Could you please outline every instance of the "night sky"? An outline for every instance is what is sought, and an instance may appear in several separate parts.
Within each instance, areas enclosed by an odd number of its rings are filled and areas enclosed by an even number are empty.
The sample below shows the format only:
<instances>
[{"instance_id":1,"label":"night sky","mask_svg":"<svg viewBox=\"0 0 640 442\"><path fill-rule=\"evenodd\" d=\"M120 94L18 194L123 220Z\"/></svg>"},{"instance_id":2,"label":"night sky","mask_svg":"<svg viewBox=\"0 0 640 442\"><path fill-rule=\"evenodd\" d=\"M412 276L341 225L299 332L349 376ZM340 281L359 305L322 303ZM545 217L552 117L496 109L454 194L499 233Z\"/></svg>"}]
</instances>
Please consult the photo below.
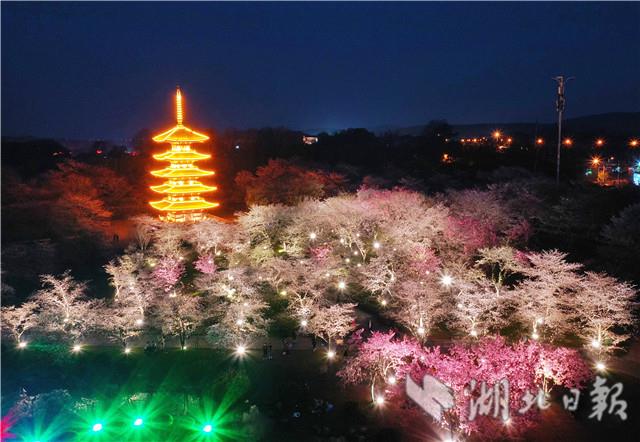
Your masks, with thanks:
<instances>
[{"instance_id":1,"label":"night sky","mask_svg":"<svg viewBox=\"0 0 640 442\"><path fill-rule=\"evenodd\" d=\"M440 117L455 123L537 121L554 120L554 76L562 73L578 77L567 86L568 116L640 109L640 3L425 3L313 3L141 3L19 4L2 2L2 135L30 135L76 138L125 139L144 127L155 131L171 124L173 89L181 84L186 98L186 122L196 128L285 126L298 129L419 125Z\"/></svg>"}]
</instances>

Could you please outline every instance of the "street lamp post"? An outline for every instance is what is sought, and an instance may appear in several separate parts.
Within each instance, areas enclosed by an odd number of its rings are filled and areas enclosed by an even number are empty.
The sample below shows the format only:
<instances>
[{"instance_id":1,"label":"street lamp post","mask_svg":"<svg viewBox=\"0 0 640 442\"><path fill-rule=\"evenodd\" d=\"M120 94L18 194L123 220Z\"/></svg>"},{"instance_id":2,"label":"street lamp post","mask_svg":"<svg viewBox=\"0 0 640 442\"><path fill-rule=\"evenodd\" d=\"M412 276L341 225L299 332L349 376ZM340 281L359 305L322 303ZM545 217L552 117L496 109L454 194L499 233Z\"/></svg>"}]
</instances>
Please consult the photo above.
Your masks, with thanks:
<instances>
[{"instance_id":1,"label":"street lamp post","mask_svg":"<svg viewBox=\"0 0 640 442\"><path fill-rule=\"evenodd\" d=\"M564 76L558 76L553 79L558 83L557 94L556 107L558 114L558 141L557 145L556 178L556 182L559 186L560 178L560 156L562 141L562 117L565 106L565 98L564 93L565 83L570 80L574 78L574 77L565 78Z\"/></svg>"}]
</instances>

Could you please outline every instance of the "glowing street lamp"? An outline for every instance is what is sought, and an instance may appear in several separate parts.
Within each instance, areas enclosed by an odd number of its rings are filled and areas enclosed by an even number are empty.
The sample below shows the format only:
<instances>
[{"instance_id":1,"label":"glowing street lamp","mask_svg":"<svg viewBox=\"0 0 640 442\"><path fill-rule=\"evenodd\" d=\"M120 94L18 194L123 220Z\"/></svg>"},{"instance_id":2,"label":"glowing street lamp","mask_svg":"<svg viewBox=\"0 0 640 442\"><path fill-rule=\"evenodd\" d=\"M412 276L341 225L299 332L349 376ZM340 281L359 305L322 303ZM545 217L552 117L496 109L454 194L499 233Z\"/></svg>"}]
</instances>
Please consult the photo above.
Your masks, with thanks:
<instances>
[{"instance_id":1,"label":"glowing street lamp","mask_svg":"<svg viewBox=\"0 0 640 442\"><path fill-rule=\"evenodd\" d=\"M596 146L600 147L604 145L604 140L600 138L598 139L597 139L595 143L596 145Z\"/></svg>"},{"instance_id":2,"label":"glowing street lamp","mask_svg":"<svg viewBox=\"0 0 640 442\"><path fill-rule=\"evenodd\" d=\"M536 144L539 145L543 145L544 143L544 139L542 138L537 138L536 140Z\"/></svg>"}]
</instances>

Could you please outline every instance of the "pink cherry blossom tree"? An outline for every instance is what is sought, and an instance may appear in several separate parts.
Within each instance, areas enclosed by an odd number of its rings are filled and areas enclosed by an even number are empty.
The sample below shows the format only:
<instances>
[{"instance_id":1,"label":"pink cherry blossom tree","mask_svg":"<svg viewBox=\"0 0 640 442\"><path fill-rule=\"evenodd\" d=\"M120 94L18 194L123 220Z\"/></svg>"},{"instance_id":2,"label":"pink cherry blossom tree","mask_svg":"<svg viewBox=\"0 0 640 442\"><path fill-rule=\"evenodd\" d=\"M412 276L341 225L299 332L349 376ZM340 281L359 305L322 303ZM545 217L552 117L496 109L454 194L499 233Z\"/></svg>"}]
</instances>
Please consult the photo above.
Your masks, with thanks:
<instances>
[{"instance_id":1,"label":"pink cherry blossom tree","mask_svg":"<svg viewBox=\"0 0 640 442\"><path fill-rule=\"evenodd\" d=\"M159 286L166 292L170 291L179 281L183 275L185 270L185 266L183 262L179 257L167 256L168 257L161 258L155 267L152 274L153 278L157 281Z\"/></svg>"}]
</instances>

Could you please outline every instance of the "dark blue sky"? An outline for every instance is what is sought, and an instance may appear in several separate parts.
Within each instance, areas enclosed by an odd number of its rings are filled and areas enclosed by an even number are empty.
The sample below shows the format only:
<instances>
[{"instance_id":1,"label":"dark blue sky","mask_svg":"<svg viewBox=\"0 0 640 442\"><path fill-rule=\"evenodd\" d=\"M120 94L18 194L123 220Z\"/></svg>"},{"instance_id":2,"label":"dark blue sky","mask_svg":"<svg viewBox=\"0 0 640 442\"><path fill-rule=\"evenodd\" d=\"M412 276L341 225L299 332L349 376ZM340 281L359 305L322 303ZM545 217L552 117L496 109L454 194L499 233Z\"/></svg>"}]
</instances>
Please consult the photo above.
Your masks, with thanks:
<instances>
[{"instance_id":1,"label":"dark blue sky","mask_svg":"<svg viewBox=\"0 0 640 442\"><path fill-rule=\"evenodd\" d=\"M171 95L176 84L183 86L187 105L187 122L197 128L254 127L282 125L294 128L347 127L420 124L438 117L457 123L484 122L551 121L554 117L554 75L564 73L578 77L568 85L568 116L640 109L640 3L313 3L44 3L2 3L2 133L81 138L125 138L142 128L161 129L170 123Z\"/></svg>"}]
</instances>

